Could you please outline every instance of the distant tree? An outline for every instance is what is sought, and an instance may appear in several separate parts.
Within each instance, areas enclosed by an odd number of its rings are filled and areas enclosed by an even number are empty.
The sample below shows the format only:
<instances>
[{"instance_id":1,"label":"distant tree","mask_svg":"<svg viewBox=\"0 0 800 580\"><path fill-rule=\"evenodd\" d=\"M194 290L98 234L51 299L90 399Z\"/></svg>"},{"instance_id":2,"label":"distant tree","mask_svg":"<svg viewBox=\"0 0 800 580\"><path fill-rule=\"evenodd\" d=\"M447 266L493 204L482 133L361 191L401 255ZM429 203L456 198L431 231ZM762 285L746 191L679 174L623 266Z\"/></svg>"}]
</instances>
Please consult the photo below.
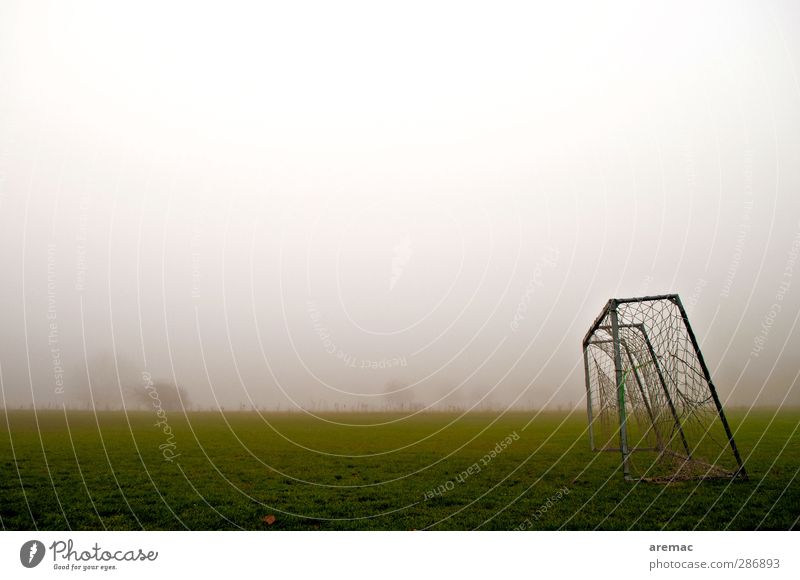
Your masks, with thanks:
<instances>
[{"instance_id":1,"label":"distant tree","mask_svg":"<svg viewBox=\"0 0 800 580\"><path fill-rule=\"evenodd\" d=\"M190 407L190 397L187 391L183 388L168 382L155 382L151 385L146 383L139 385L126 387L126 399L128 403L136 406L149 408L160 407L167 411L178 411Z\"/></svg>"},{"instance_id":2,"label":"distant tree","mask_svg":"<svg viewBox=\"0 0 800 580\"><path fill-rule=\"evenodd\" d=\"M123 395L130 385L140 381L140 375L132 362L121 356L115 358L111 352L104 351L91 355L84 364L80 364L69 370L65 387L65 396L69 402L89 408L117 408L121 407Z\"/></svg>"},{"instance_id":3,"label":"distant tree","mask_svg":"<svg viewBox=\"0 0 800 580\"><path fill-rule=\"evenodd\" d=\"M410 389L408 389L406 383L393 380L386 383L383 397L389 410L405 410L413 406L413 395Z\"/></svg>"}]
</instances>

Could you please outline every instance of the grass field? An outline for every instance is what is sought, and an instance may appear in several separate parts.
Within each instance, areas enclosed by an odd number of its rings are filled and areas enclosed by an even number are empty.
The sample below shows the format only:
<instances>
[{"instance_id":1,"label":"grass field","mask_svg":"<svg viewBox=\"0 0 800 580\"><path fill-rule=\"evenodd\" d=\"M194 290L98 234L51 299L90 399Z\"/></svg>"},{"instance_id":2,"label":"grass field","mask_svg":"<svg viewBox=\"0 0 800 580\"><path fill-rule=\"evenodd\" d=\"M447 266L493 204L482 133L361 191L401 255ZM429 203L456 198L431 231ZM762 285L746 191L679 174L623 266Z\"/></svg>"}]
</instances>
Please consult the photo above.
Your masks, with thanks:
<instances>
[{"instance_id":1,"label":"grass field","mask_svg":"<svg viewBox=\"0 0 800 580\"><path fill-rule=\"evenodd\" d=\"M797 529L800 512L800 411L733 411L729 415L751 477L750 482L686 482L667 485L626 483L621 477L618 454L589 452L583 413L541 413L526 427L533 413L423 414L404 420L398 415L374 413L324 415L325 422L298 414L214 413L168 414L169 436L152 413L38 411L0 411L0 519L3 529L262 529L266 530L417 529ZM337 422L363 425L346 427Z\"/></svg>"}]
</instances>

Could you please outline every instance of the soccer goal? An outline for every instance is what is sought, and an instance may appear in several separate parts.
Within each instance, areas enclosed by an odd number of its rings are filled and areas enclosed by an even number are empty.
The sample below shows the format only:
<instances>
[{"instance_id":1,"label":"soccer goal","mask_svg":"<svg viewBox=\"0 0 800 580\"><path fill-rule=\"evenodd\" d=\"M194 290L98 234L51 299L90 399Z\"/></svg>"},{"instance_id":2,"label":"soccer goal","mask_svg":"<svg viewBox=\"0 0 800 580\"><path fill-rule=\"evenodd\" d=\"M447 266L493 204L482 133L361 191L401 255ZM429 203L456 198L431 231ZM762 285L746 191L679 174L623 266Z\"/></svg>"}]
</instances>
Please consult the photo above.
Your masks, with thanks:
<instances>
[{"instance_id":1,"label":"soccer goal","mask_svg":"<svg viewBox=\"0 0 800 580\"><path fill-rule=\"evenodd\" d=\"M624 477L629 480L665 481L712 478L748 478L721 403L684 308L677 294L609 300L584 337L583 346L591 450L621 452Z\"/></svg>"}]
</instances>

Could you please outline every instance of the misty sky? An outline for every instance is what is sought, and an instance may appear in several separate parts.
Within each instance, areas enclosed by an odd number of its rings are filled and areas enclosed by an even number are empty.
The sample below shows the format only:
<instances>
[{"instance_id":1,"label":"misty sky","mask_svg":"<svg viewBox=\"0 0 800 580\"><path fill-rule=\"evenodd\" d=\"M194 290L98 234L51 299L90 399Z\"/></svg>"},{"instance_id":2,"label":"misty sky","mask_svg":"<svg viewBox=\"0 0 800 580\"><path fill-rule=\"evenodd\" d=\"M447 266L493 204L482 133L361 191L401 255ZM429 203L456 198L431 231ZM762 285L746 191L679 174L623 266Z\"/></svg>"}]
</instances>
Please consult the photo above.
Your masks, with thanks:
<instances>
[{"instance_id":1,"label":"misty sky","mask_svg":"<svg viewBox=\"0 0 800 580\"><path fill-rule=\"evenodd\" d=\"M72 402L90 378L97 393L142 384L142 371L185 388L194 404L316 409L325 404L381 406L385 401L481 407L580 405L584 390L580 340L607 298L678 292L686 305L724 402L737 405L798 405L800 282L800 8L793 2L641 3L466 3L286 2L273 4L141 2L131 3L6 1L0 3L0 226L2 266L0 348L3 402L7 406Z\"/></svg>"}]
</instances>

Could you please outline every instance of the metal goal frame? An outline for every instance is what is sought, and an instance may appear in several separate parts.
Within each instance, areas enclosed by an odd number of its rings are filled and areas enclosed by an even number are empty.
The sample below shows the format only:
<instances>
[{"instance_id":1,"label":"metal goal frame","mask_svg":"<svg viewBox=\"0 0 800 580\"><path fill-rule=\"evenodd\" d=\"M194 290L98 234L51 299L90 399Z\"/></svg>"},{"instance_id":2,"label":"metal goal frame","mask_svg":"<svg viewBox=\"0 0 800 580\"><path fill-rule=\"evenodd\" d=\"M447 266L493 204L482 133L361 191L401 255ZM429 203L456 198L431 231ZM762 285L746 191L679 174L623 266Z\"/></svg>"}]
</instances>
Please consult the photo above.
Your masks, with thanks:
<instances>
[{"instance_id":1,"label":"metal goal frame","mask_svg":"<svg viewBox=\"0 0 800 580\"><path fill-rule=\"evenodd\" d=\"M627 481L666 479L633 476L631 466L631 457L640 450L654 452L659 457L668 454L679 457L681 461L709 465L702 478L725 477L747 479L747 473L714 383L683 305L678 294L659 295L629 298L613 298L608 301L587 332L582 342L587 404L589 441L592 451L617 451L621 453L623 473ZM664 354L656 352L651 337L653 331L644 320L636 320L631 316L620 322L620 308L632 307L642 309L654 307L645 303L654 303L660 301L670 302L656 307L673 311L673 333L686 333L680 337L684 341L688 359L694 353L691 364L702 377L694 377L696 390L707 388L737 467L729 470L720 470L696 457L684 431L684 421L677 407L676 399L684 397L675 381L680 379L670 378L664 369ZM604 353L613 359L613 372L616 389L616 408L618 416L618 447L609 446L597 447L595 437L595 419L593 405L603 401L593 401L593 376L597 382L597 375L590 373L590 350L594 347L601 348ZM632 395L644 404L643 421L649 420L652 425L652 433L648 430L648 439L653 443L647 447L631 447L628 436L629 418L626 411ZM651 406L655 400L656 392L675 444L674 451L665 440L663 420L660 425ZM649 386L642 372L643 367L648 367ZM638 349L631 349L630 341L635 341ZM637 389L633 395L628 394L628 388Z\"/></svg>"}]
</instances>

